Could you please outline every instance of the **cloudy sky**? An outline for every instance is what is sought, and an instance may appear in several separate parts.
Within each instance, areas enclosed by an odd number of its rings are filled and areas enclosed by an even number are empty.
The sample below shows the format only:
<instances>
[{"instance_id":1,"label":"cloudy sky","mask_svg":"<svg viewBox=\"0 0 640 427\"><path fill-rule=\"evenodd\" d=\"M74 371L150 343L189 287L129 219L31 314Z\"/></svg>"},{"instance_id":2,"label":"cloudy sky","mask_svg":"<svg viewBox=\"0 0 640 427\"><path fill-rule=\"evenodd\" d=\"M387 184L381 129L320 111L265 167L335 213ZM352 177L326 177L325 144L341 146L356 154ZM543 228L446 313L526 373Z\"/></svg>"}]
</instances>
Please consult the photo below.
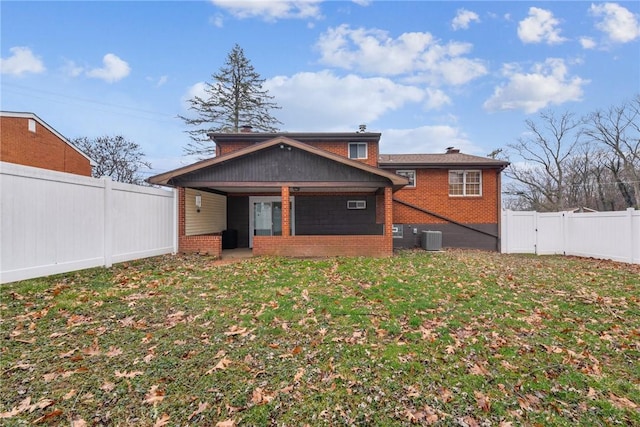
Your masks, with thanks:
<instances>
[{"instance_id":1,"label":"cloudy sky","mask_svg":"<svg viewBox=\"0 0 640 427\"><path fill-rule=\"evenodd\" d=\"M583 114L620 103L640 92L640 2L417 1L243 1L214 0L181 2L163 1L42 2L2 1L1 10L1 110L33 112L68 138L122 135L140 145L153 167L152 175L191 162L181 154L188 141L184 123L175 116L188 114L185 103L221 67L234 44L239 43L281 109L273 112L282 123L282 131L356 131L364 123L369 131L382 132L381 151L385 153L434 153L453 145L470 154L485 155L516 140L525 130L524 122L545 110Z\"/></svg>"}]
</instances>

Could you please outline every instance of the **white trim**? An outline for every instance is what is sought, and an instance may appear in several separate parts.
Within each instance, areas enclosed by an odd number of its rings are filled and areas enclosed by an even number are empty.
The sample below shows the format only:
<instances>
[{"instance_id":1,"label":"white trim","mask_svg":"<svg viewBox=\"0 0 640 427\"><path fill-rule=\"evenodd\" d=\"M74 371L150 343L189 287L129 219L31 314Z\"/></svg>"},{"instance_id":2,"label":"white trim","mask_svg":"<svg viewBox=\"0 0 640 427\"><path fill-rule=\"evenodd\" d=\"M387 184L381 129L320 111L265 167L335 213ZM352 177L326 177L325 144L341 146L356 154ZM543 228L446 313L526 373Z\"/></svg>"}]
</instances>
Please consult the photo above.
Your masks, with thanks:
<instances>
[{"instance_id":1,"label":"white trim","mask_svg":"<svg viewBox=\"0 0 640 427\"><path fill-rule=\"evenodd\" d=\"M478 169L449 169L447 174L448 180L448 193L449 197L482 197L483 191L483 183L482 170ZM479 194L467 194L467 172L478 173L479 179ZM451 172L462 173L463 178L461 183L462 187L462 194L451 194L451 187L450 174Z\"/></svg>"},{"instance_id":2,"label":"white trim","mask_svg":"<svg viewBox=\"0 0 640 427\"><path fill-rule=\"evenodd\" d=\"M252 248L253 246L254 216L254 203L267 202L282 202L282 196L249 196L249 224L248 228L249 240L249 247ZM295 196L290 196L291 209L290 213L291 235L295 235Z\"/></svg>"},{"instance_id":3,"label":"white trim","mask_svg":"<svg viewBox=\"0 0 640 427\"><path fill-rule=\"evenodd\" d=\"M415 169L398 169L395 171L396 175L402 176L408 179L409 179L406 175L401 174L403 173L407 173L408 172L413 174L413 184L409 183L405 188L415 188L417 185L417 174Z\"/></svg>"},{"instance_id":4,"label":"white trim","mask_svg":"<svg viewBox=\"0 0 640 427\"><path fill-rule=\"evenodd\" d=\"M356 160L361 160L368 159L368 143L366 142L349 142L348 145L348 151L347 156L349 159ZM359 145L364 145L365 149L365 153L364 157L351 157L351 147L352 145L361 146ZM358 151L356 148L356 152Z\"/></svg>"}]
</instances>

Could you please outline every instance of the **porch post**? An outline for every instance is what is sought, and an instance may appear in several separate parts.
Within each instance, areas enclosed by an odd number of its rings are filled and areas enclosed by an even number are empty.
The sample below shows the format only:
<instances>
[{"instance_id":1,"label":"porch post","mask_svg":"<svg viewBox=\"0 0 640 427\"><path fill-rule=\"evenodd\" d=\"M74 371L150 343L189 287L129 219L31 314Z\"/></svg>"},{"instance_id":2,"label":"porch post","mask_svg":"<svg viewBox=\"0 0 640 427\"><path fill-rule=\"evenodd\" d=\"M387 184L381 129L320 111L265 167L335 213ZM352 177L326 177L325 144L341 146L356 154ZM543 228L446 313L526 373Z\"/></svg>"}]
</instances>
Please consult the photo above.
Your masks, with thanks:
<instances>
[{"instance_id":1,"label":"porch post","mask_svg":"<svg viewBox=\"0 0 640 427\"><path fill-rule=\"evenodd\" d=\"M384 192L384 235L392 239L393 231L393 193L391 187L385 187Z\"/></svg>"},{"instance_id":2,"label":"porch post","mask_svg":"<svg viewBox=\"0 0 640 427\"><path fill-rule=\"evenodd\" d=\"M282 211L282 237L290 237L290 200L289 196L290 194L290 190L288 186L281 186Z\"/></svg>"}]
</instances>

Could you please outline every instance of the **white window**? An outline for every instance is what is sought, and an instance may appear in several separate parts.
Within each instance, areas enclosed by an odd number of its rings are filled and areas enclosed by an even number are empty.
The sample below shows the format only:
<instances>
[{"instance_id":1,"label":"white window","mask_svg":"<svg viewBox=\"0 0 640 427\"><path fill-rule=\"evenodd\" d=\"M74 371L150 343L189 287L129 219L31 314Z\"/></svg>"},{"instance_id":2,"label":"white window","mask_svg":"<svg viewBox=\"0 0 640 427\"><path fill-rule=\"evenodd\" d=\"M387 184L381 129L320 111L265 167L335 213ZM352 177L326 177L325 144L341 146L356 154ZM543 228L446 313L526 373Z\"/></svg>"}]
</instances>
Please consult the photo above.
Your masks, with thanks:
<instances>
[{"instance_id":1,"label":"white window","mask_svg":"<svg viewBox=\"0 0 640 427\"><path fill-rule=\"evenodd\" d=\"M482 184L481 180L482 174L480 170L449 170L449 196L482 196Z\"/></svg>"},{"instance_id":2,"label":"white window","mask_svg":"<svg viewBox=\"0 0 640 427\"><path fill-rule=\"evenodd\" d=\"M416 185L416 174L415 170L396 170L395 174L408 178L409 182L410 183L406 186L409 187L415 187Z\"/></svg>"},{"instance_id":3,"label":"white window","mask_svg":"<svg viewBox=\"0 0 640 427\"><path fill-rule=\"evenodd\" d=\"M366 209L366 200L348 200L347 203L347 209L353 210L354 209Z\"/></svg>"},{"instance_id":4,"label":"white window","mask_svg":"<svg viewBox=\"0 0 640 427\"><path fill-rule=\"evenodd\" d=\"M349 143L348 148L349 146L349 158L352 159L367 159L367 143Z\"/></svg>"}]
</instances>

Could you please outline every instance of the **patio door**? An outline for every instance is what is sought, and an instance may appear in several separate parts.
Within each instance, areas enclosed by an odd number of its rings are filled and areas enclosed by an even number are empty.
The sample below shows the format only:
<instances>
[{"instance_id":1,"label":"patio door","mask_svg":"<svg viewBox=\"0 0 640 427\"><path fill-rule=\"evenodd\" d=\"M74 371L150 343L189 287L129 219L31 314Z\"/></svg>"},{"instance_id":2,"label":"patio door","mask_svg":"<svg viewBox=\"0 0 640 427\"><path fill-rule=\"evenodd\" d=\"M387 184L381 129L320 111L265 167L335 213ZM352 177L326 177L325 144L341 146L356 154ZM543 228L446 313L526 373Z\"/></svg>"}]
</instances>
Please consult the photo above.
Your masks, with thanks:
<instances>
[{"instance_id":1,"label":"patio door","mask_svg":"<svg viewBox=\"0 0 640 427\"><path fill-rule=\"evenodd\" d=\"M253 248L253 236L278 236L282 235L282 204L281 197L272 197L274 196L260 197L249 197L249 212L250 216L249 225L249 246ZM290 234L294 236L294 230L295 219L294 210L294 198L290 197Z\"/></svg>"}]
</instances>

